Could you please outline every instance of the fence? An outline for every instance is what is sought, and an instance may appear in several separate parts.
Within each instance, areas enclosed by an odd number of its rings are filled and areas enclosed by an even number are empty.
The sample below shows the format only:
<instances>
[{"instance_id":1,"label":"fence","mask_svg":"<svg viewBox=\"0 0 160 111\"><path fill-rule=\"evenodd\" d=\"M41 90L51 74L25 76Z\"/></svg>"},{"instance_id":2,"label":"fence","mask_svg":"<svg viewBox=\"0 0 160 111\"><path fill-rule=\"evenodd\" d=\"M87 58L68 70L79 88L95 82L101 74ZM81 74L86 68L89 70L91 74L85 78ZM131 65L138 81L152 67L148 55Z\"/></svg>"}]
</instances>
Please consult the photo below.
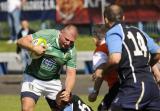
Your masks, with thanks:
<instances>
[{"instance_id":1,"label":"fence","mask_svg":"<svg viewBox=\"0 0 160 111\"><path fill-rule=\"evenodd\" d=\"M23 70L22 64L19 59L18 55L15 53L0 53L0 75L9 74L22 74ZM91 74L92 72L92 52L90 51L86 51L84 52L78 52L77 55L77 73L86 74Z\"/></svg>"}]
</instances>

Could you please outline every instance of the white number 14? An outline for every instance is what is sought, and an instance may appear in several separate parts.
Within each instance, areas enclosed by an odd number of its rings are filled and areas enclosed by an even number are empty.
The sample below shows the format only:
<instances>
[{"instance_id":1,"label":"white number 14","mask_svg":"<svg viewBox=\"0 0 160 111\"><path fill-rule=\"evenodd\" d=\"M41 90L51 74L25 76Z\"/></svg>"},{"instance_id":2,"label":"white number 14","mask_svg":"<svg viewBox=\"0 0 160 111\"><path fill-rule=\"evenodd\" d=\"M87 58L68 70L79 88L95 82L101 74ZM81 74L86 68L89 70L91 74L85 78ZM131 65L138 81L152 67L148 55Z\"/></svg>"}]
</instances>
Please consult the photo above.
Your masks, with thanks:
<instances>
[{"instance_id":1,"label":"white number 14","mask_svg":"<svg viewBox=\"0 0 160 111\"><path fill-rule=\"evenodd\" d=\"M127 35L128 38L131 39L135 47L134 54L135 56L139 56L143 55L145 58L147 56L147 52L146 54L147 50L144 40L142 36L139 32L137 32L137 36L136 34L138 40L138 44L137 41L135 39L134 34L133 36L132 32L129 31Z\"/></svg>"}]
</instances>

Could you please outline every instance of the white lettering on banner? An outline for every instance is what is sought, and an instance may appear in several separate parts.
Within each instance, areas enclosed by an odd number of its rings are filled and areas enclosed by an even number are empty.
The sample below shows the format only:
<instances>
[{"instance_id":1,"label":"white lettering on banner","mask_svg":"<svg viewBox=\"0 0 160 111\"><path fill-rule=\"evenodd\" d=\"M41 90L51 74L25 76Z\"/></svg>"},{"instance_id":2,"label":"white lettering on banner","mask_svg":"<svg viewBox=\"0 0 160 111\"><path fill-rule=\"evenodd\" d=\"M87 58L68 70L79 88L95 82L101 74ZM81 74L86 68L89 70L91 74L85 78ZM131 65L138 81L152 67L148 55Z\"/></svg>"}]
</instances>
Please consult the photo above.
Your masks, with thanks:
<instances>
[{"instance_id":1,"label":"white lettering on banner","mask_svg":"<svg viewBox=\"0 0 160 111\"><path fill-rule=\"evenodd\" d=\"M34 0L30 1L28 0L23 7L24 12L25 11L36 10L45 10L56 9L56 0ZM84 0L84 7L87 8L97 8L101 6L101 5L106 6L110 4L105 0ZM7 11L7 3L5 0L4 2L0 2L0 11Z\"/></svg>"},{"instance_id":2,"label":"white lettering on banner","mask_svg":"<svg viewBox=\"0 0 160 111\"><path fill-rule=\"evenodd\" d=\"M95 0L95 7L96 7L100 6L98 5L101 4L101 0Z\"/></svg>"},{"instance_id":3,"label":"white lettering on banner","mask_svg":"<svg viewBox=\"0 0 160 111\"><path fill-rule=\"evenodd\" d=\"M55 1L53 0L46 0L44 1L29 1L25 4L27 5L24 5L23 10L28 10L26 11L33 10L44 10L55 9L56 5L55 7Z\"/></svg>"},{"instance_id":4,"label":"white lettering on banner","mask_svg":"<svg viewBox=\"0 0 160 111\"><path fill-rule=\"evenodd\" d=\"M7 11L7 2L0 2L0 11Z\"/></svg>"},{"instance_id":5,"label":"white lettering on banner","mask_svg":"<svg viewBox=\"0 0 160 111\"><path fill-rule=\"evenodd\" d=\"M40 0L35 0L33 1L28 1L24 4L26 5L23 5L22 9L25 11L42 10L46 10L55 9L56 6L55 1L56 0L42 0L44 1ZM5 2L0 2L0 11L7 11L7 1L3 1Z\"/></svg>"},{"instance_id":6,"label":"white lettering on banner","mask_svg":"<svg viewBox=\"0 0 160 111\"><path fill-rule=\"evenodd\" d=\"M86 8L90 8L88 7L93 8L97 8L101 6L101 5L106 6L110 4L105 0L84 0L84 7ZM101 4L101 2L102 2L102 3Z\"/></svg>"},{"instance_id":7,"label":"white lettering on banner","mask_svg":"<svg viewBox=\"0 0 160 111\"><path fill-rule=\"evenodd\" d=\"M31 1L27 2L23 7L23 10L43 10L44 9L43 5L43 1Z\"/></svg>"}]
</instances>

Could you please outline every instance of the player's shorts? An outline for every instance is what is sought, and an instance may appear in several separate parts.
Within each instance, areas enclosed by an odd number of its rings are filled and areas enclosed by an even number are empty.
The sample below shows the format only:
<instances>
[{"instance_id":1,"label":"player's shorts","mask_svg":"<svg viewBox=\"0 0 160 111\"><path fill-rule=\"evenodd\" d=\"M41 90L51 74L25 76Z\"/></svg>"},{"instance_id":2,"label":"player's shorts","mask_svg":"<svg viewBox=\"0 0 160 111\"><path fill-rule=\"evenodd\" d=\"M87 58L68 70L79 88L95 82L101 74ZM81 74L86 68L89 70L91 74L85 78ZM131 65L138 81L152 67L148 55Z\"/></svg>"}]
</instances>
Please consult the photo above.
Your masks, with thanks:
<instances>
[{"instance_id":1,"label":"player's shorts","mask_svg":"<svg viewBox=\"0 0 160 111\"><path fill-rule=\"evenodd\" d=\"M122 84L119 90L118 94L114 100L111 106L111 111L133 111L137 110L150 111L160 111L160 91L156 83L152 82L145 82L141 81L143 82L128 84Z\"/></svg>"},{"instance_id":2,"label":"player's shorts","mask_svg":"<svg viewBox=\"0 0 160 111\"><path fill-rule=\"evenodd\" d=\"M118 82L114 84L113 87L110 88L108 93L105 95L102 101L98 107L98 111L107 111L110 107L112 102L116 96L118 92L120 83Z\"/></svg>"},{"instance_id":3,"label":"player's shorts","mask_svg":"<svg viewBox=\"0 0 160 111\"><path fill-rule=\"evenodd\" d=\"M62 86L61 81L56 79L57 80L44 81L37 79L27 74L24 74L24 77L21 90L21 95L22 99L24 97L30 97L34 99L36 101L38 98L39 97L42 95L46 97L47 98L52 99L50 100L55 100L56 98L57 93L61 90L62 90Z\"/></svg>"}]
</instances>

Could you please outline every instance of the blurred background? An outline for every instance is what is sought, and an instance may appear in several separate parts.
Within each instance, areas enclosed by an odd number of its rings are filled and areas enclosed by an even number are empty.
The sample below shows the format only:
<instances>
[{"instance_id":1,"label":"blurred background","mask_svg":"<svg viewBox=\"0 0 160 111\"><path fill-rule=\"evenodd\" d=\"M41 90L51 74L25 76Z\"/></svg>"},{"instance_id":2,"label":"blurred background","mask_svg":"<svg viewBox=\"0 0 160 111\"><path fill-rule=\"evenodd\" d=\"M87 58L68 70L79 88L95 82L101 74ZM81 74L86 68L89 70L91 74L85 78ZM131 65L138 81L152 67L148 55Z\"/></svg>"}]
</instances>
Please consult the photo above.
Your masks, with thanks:
<instances>
[{"instance_id":1,"label":"blurred background","mask_svg":"<svg viewBox=\"0 0 160 111\"><path fill-rule=\"evenodd\" d=\"M21 77L23 70L23 64L21 58L18 53L16 43L18 33L24 28L26 27L36 31L43 29L53 28L57 29L61 29L64 25L69 24L73 24L77 26L79 31L79 36L76 42L76 46L78 51L77 64L77 71L79 75L78 81L87 81L77 87L86 87L86 90L82 90L77 93L83 94L87 94L87 88L91 85L90 80L90 75L92 72L92 55L95 47L94 43L92 39L92 30L95 24L104 24L103 17L103 12L105 7L113 3L121 5L124 10L125 16L125 20L126 24L131 25L138 27L146 32L160 45L160 0L21 0L21 4L17 3L16 0L0 0L0 94L10 94L15 94L19 93L19 86L22 78ZM104 94L106 88L102 88L101 94ZM22 21L27 21L27 23L22 23ZM6 87L11 88L6 91ZM79 89L75 89L76 94L78 90ZM0 102L2 100L0 95Z\"/></svg>"}]
</instances>

